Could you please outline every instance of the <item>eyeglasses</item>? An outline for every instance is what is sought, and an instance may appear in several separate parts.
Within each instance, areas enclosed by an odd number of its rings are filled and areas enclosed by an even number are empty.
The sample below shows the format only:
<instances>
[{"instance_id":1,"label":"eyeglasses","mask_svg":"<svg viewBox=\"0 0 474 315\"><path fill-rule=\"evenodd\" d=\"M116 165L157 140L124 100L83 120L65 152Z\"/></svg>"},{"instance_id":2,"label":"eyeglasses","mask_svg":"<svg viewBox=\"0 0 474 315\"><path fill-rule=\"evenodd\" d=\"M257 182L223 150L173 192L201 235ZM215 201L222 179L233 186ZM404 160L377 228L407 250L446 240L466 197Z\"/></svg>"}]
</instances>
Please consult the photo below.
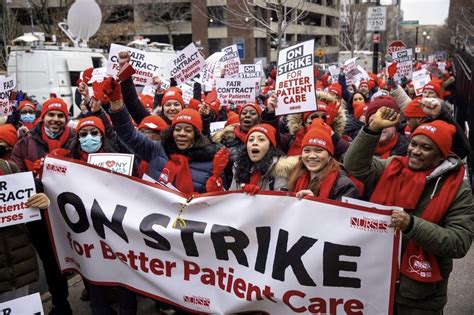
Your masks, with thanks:
<instances>
[{"instance_id":1,"label":"eyeglasses","mask_svg":"<svg viewBox=\"0 0 474 315\"><path fill-rule=\"evenodd\" d=\"M25 114L35 114L35 111L22 110L21 112L20 110L20 114L24 115Z\"/></svg>"},{"instance_id":2,"label":"eyeglasses","mask_svg":"<svg viewBox=\"0 0 474 315\"><path fill-rule=\"evenodd\" d=\"M88 136L89 134L93 136L94 137L99 135L101 133L97 130L93 130L91 131L83 131L79 132L79 136L80 138L84 138Z\"/></svg>"}]
</instances>

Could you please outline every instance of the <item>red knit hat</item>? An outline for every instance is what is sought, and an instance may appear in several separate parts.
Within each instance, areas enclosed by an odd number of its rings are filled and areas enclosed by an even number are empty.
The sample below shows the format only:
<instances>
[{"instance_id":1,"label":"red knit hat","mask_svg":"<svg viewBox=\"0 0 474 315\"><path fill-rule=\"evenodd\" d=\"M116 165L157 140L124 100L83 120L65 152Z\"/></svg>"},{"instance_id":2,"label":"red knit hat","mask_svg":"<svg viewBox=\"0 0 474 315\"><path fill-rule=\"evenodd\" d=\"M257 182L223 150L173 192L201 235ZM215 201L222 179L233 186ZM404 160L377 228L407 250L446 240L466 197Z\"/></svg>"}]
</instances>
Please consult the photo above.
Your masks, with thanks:
<instances>
[{"instance_id":1,"label":"red knit hat","mask_svg":"<svg viewBox=\"0 0 474 315\"><path fill-rule=\"evenodd\" d=\"M103 136L105 133L105 127L101 119L95 116L90 116L80 120L77 126L76 130L76 134L78 134L80 130L84 127L91 126L96 127L101 133Z\"/></svg>"},{"instance_id":2,"label":"red knit hat","mask_svg":"<svg viewBox=\"0 0 474 315\"><path fill-rule=\"evenodd\" d=\"M166 90L163 96L161 103L162 107L167 101L172 100L174 100L180 103L181 106L184 107L184 102L182 96L182 94L177 91L176 90L176 89L171 90L171 88L167 90Z\"/></svg>"},{"instance_id":3,"label":"red knit hat","mask_svg":"<svg viewBox=\"0 0 474 315\"><path fill-rule=\"evenodd\" d=\"M361 116L367 109L368 107L366 103L364 102L353 102L352 104L354 112L354 116L358 121Z\"/></svg>"},{"instance_id":4,"label":"red knit hat","mask_svg":"<svg viewBox=\"0 0 474 315\"><path fill-rule=\"evenodd\" d=\"M235 113L231 111L230 111L227 116L227 120L225 126L236 124L240 123L240 116Z\"/></svg>"},{"instance_id":5,"label":"red knit hat","mask_svg":"<svg viewBox=\"0 0 474 315\"><path fill-rule=\"evenodd\" d=\"M334 154L334 147L331 136L331 129L323 120L319 118L314 118L312 122L311 126L303 138L301 147L302 149L306 146L316 146L324 149L328 151L331 156L335 155Z\"/></svg>"},{"instance_id":6,"label":"red knit hat","mask_svg":"<svg viewBox=\"0 0 474 315\"><path fill-rule=\"evenodd\" d=\"M427 116L422 109L420 104L421 98L422 97L418 97L411 101L406 107L403 111L403 115L408 118L414 118L425 117Z\"/></svg>"},{"instance_id":7,"label":"red knit hat","mask_svg":"<svg viewBox=\"0 0 474 315\"><path fill-rule=\"evenodd\" d=\"M319 100L317 102L317 111L320 111L327 113L329 110L329 105L323 101ZM310 115L316 112L316 111L310 111L308 112L304 112L303 115L303 122L307 122L306 121Z\"/></svg>"},{"instance_id":8,"label":"red knit hat","mask_svg":"<svg viewBox=\"0 0 474 315\"><path fill-rule=\"evenodd\" d=\"M429 123L423 124L417 127L413 133L411 134L411 138L417 135L424 135L432 140L436 144L442 155L445 159L447 157L451 148L452 144L452 138L456 132L456 128L452 125L444 121L436 120Z\"/></svg>"},{"instance_id":9,"label":"red knit hat","mask_svg":"<svg viewBox=\"0 0 474 315\"><path fill-rule=\"evenodd\" d=\"M168 126L164 120L160 117L155 115L151 115L147 116L142 120L138 126L138 129L147 129L160 132L161 131L167 128L168 128Z\"/></svg>"},{"instance_id":10,"label":"red knit hat","mask_svg":"<svg viewBox=\"0 0 474 315\"><path fill-rule=\"evenodd\" d=\"M37 109L35 105L31 102L27 100L24 100L20 101L18 109L20 111L26 106L28 106L32 108L36 111Z\"/></svg>"},{"instance_id":11,"label":"red knit hat","mask_svg":"<svg viewBox=\"0 0 474 315\"><path fill-rule=\"evenodd\" d=\"M178 123L184 123L189 124L195 127L201 134L202 132L202 120L201 116L198 111L195 110L190 108L187 108L182 110L173 118L172 122L172 126L174 126Z\"/></svg>"},{"instance_id":12,"label":"red knit hat","mask_svg":"<svg viewBox=\"0 0 474 315\"><path fill-rule=\"evenodd\" d=\"M251 134L255 132L260 132L264 134L273 146L274 147L276 147L276 131L274 127L268 124L264 123L263 124L259 124L254 126L249 130L247 134L246 141L247 142Z\"/></svg>"},{"instance_id":13,"label":"red knit hat","mask_svg":"<svg viewBox=\"0 0 474 315\"><path fill-rule=\"evenodd\" d=\"M44 103L42 109L40 118L42 119L46 113L53 110L62 112L66 117L67 120L69 116L67 104L62 99L58 98L50 98Z\"/></svg>"},{"instance_id":14,"label":"red knit hat","mask_svg":"<svg viewBox=\"0 0 474 315\"><path fill-rule=\"evenodd\" d=\"M425 90L429 90L433 91L437 94L438 98L443 99L442 88L440 85L432 81L430 81L423 87L423 91Z\"/></svg>"},{"instance_id":15,"label":"red knit hat","mask_svg":"<svg viewBox=\"0 0 474 315\"><path fill-rule=\"evenodd\" d=\"M369 82L367 80L364 80L360 81L358 88L359 90L362 84L366 84L367 86L368 88L369 86Z\"/></svg>"},{"instance_id":16,"label":"red knit hat","mask_svg":"<svg viewBox=\"0 0 474 315\"><path fill-rule=\"evenodd\" d=\"M262 111L261 107L257 104L253 103L247 103L241 107L239 111L239 116L240 114L243 110L245 107L249 106L253 107L258 113L260 117L262 113Z\"/></svg>"},{"instance_id":17,"label":"red knit hat","mask_svg":"<svg viewBox=\"0 0 474 315\"><path fill-rule=\"evenodd\" d=\"M382 107L388 107L394 110L399 114L400 110L395 101L392 97L386 96L382 96L378 97L374 98L376 99L372 99L368 105L366 112L365 118L367 125L370 117L377 112L378 109Z\"/></svg>"},{"instance_id":18,"label":"red knit hat","mask_svg":"<svg viewBox=\"0 0 474 315\"><path fill-rule=\"evenodd\" d=\"M189 108L193 109L197 111L202 107L202 103L201 101L194 98L193 98L189 101L188 108Z\"/></svg>"},{"instance_id":19,"label":"red knit hat","mask_svg":"<svg viewBox=\"0 0 474 315\"><path fill-rule=\"evenodd\" d=\"M17 134L17 132L14 126L10 124L5 124L0 126L0 140L2 140L12 147L15 145L18 139Z\"/></svg>"},{"instance_id":20,"label":"red knit hat","mask_svg":"<svg viewBox=\"0 0 474 315\"><path fill-rule=\"evenodd\" d=\"M138 94L140 100L144 107L148 110L153 110L154 104L154 100L152 96L143 94Z\"/></svg>"},{"instance_id":21,"label":"red knit hat","mask_svg":"<svg viewBox=\"0 0 474 315\"><path fill-rule=\"evenodd\" d=\"M334 83L329 86L329 92L334 94L339 97L342 97L342 86L338 83Z\"/></svg>"}]
</instances>

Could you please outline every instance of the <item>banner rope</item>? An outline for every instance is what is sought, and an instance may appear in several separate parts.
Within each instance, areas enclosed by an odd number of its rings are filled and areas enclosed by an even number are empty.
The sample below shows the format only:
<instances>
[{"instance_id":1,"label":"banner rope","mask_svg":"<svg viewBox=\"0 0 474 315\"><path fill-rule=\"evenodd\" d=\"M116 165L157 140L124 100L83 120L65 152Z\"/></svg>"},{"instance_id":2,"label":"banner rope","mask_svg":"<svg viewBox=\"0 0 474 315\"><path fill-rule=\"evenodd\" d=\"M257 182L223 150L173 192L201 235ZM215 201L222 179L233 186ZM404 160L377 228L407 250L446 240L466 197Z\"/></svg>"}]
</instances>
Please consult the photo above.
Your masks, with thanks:
<instances>
[{"instance_id":1,"label":"banner rope","mask_svg":"<svg viewBox=\"0 0 474 315\"><path fill-rule=\"evenodd\" d=\"M178 222L181 228L186 228L187 225L185 221L182 216L182 214L184 210L189 204L193 199L196 196L193 194L187 198L185 202L182 206L176 219L174 220L172 228L176 228Z\"/></svg>"}]
</instances>

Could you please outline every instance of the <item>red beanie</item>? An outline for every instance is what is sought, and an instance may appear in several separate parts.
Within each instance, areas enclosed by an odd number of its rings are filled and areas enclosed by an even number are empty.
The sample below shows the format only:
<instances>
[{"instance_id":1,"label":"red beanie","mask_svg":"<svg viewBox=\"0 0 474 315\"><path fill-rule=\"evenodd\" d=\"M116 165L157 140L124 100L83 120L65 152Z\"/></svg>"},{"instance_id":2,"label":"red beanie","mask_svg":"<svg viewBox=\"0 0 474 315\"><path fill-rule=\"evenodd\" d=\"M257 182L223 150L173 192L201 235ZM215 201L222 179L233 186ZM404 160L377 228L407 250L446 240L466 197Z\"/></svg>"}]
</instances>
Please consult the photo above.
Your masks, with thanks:
<instances>
[{"instance_id":1,"label":"red beanie","mask_svg":"<svg viewBox=\"0 0 474 315\"><path fill-rule=\"evenodd\" d=\"M202 103L201 101L194 98L193 98L189 101L188 108L189 108L193 109L197 111L202 107Z\"/></svg>"},{"instance_id":2,"label":"red beanie","mask_svg":"<svg viewBox=\"0 0 474 315\"><path fill-rule=\"evenodd\" d=\"M260 117L262 113L262 110L260 106L254 103L247 103L241 107L239 111L239 116L240 114L243 110L245 107L249 106L253 107L258 113Z\"/></svg>"},{"instance_id":3,"label":"red beanie","mask_svg":"<svg viewBox=\"0 0 474 315\"><path fill-rule=\"evenodd\" d=\"M0 140L2 140L12 147L15 145L18 139L17 134L17 132L14 126L10 124L5 124L0 126Z\"/></svg>"},{"instance_id":4,"label":"red beanie","mask_svg":"<svg viewBox=\"0 0 474 315\"><path fill-rule=\"evenodd\" d=\"M162 107L167 101L172 100L174 100L180 103L181 106L184 107L184 102L181 93L180 93L175 89L171 90L171 88L167 90L166 90L163 96L161 103Z\"/></svg>"},{"instance_id":5,"label":"red beanie","mask_svg":"<svg viewBox=\"0 0 474 315\"><path fill-rule=\"evenodd\" d=\"M201 134L202 132L202 120L201 116L198 111L195 110L190 108L187 108L182 110L173 118L172 122L172 126L174 126L178 123L184 123L189 124L195 127Z\"/></svg>"},{"instance_id":6,"label":"red beanie","mask_svg":"<svg viewBox=\"0 0 474 315\"><path fill-rule=\"evenodd\" d=\"M329 86L329 92L334 94L339 97L342 97L342 86L338 83L334 83Z\"/></svg>"},{"instance_id":7,"label":"red beanie","mask_svg":"<svg viewBox=\"0 0 474 315\"><path fill-rule=\"evenodd\" d=\"M43 106L40 119L41 118L42 119L47 112L52 111L59 111L63 113L66 117L67 120L69 116L67 104L62 99L58 98L49 98L44 104L43 102Z\"/></svg>"},{"instance_id":8,"label":"red beanie","mask_svg":"<svg viewBox=\"0 0 474 315\"><path fill-rule=\"evenodd\" d=\"M367 80L364 80L360 81L358 88L359 90L361 87L361 85L366 84L368 88L369 86L369 84Z\"/></svg>"},{"instance_id":9,"label":"red beanie","mask_svg":"<svg viewBox=\"0 0 474 315\"><path fill-rule=\"evenodd\" d=\"M240 121L240 116L235 113L231 111L230 111L227 116L227 120L225 126L236 124L238 124Z\"/></svg>"},{"instance_id":10,"label":"red beanie","mask_svg":"<svg viewBox=\"0 0 474 315\"><path fill-rule=\"evenodd\" d=\"M358 121L361 116L367 109L368 107L366 103L364 102L353 102L352 104L354 112L354 116Z\"/></svg>"},{"instance_id":11,"label":"red beanie","mask_svg":"<svg viewBox=\"0 0 474 315\"><path fill-rule=\"evenodd\" d=\"M390 108L394 110L399 114L400 110L395 101L392 97L386 96L381 96L379 97L375 97L377 98L371 100L367 107L365 119L367 124L368 124L369 120L370 117L377 112L378 109L382 107L386 107Z\"/></svg>"},{"instance_id":12,"label":"red beanie","mask_svg":"<svg viewBox=\"0 0 474 315\"><path fill-rule=\"evenodd\" d=\"M425 90L429 90L433 91L437 94L438 98L443 99L442 89L440 85L432 81L430 81L423 87L423 91Z\"/></svg>"},{"instance_id":13,"label":"red beanie","mask_svg":"<svg viewBox=\"0 0 474 315\"><path fill-rule=\"evenodd\" d=\"M268 124L264 123L263 124L259 124L254 126L248 131L246 139L246 143L248 140L250 135L254 132L260 132L264 134L273 146L274 147L276 147L276 131L274 127Z\"/></svg>"},{"instance_id":14,"label":"red beanie","mask_svg":"<svg viewBox=\"0 0 474 315\"><path fill-rule=\"evenodd\" d=\"M103 123L101 119L95 116L90 116L80 120L77 126L76 130L76 134L78 134L80 130L84 127L91 126L96 127L101 133L103 136L105 133L105 128Z\"/></svg>"},{"instance_id":15,"label":"red beanie","mask_svg":"<svg viewBox=\"0 0 474 315\"><path fill-rule=\"evenodd\" d=\"M36 106L31 102L27 100L22 100L19 104L18 110L20 111L26 106L32 107L35 111L37 110Z\"/></svg>"},{"instance_id":16,"label":"red beanie","mask_svg":"<svg viewBox=\"0 0 474 315\"><path fill-rule=\"evenodd\" d=\"M318 100L317 103L317 111L320 111L327 113L329 109L329 106L324 101ZM311 114L315 113L316 111L310 111L308 112L304 112L303 115L303 123L305 123L308 118Z\"/></svg>"},{"instance_id":17,"label":"red beanie","mask_svg":"<svg viewBox=\"0 0 474 315\"><path fill-rule=\"evenodd\" d=\"M456 128L452 125L444 121L436 120L429 123L422 124L415 129L415 131L411 134L411 138L417 135L424 135L432 140L436 144L442 155L445 159L447 157L451 148L453 135L456 133Z\"/></svg>"},{"instance_id":18,"label":"red beanie","mask_svg":"<svg viewBox=\"0 0 474 315\"><path fill-rule=\"evenodd\" d=\"M422 97L418 97L411 101L406 107L403 111L403 115L408 118L414 118L425 117L427 116L422 109L420 104L421 98Z\"/></svg>"},{"instance_id":19,"label":"red beanie","mask_svg":"<svg viewBox=\"0 0 474 315\"><path fill-rule=\"evenodd\" d=\"M154 104L154 99L152 96L143 94L138 94L139 98L144 107L148 110L153 110Z\"/></svg>"},{"instance_id":20,"label":"red beanie","mask_svg":"<svg viewBox=\"0 0 474 315\"><path fill-rule=\"evenodd\" d=\"M168 88L165 92L165 93L169 91L173 91L179 93L182 97L183 91L181 89L176 86L172 86Z\"/></svg>"},{"instance_id":21,"label":"red beanie","mask_svg":"<svg viewBox=\"0 0 474 315\"><path fill-rule=\"evenodd\" d=\"M334 154L334 147L331 136L331 129L323 120L319 118L315 118L312 122L311 126L303 138L301 147L302 149L306 146L316 146L324 149L328 151L331 156L335 155Z\"/></svg>"},{"instance_id":22,"label":"red beanie","mask_svg":"<svg viewBox=\"0 0 474 315\"><path fill-rule=\"evenodd\" d=\"M160 132L161 131L167 128L168 128L168 126L164 120L160 117L155 115L151 115L147 116L142 120L138 126L138 129L147 129Z\"/></svg>"}]
</instances>

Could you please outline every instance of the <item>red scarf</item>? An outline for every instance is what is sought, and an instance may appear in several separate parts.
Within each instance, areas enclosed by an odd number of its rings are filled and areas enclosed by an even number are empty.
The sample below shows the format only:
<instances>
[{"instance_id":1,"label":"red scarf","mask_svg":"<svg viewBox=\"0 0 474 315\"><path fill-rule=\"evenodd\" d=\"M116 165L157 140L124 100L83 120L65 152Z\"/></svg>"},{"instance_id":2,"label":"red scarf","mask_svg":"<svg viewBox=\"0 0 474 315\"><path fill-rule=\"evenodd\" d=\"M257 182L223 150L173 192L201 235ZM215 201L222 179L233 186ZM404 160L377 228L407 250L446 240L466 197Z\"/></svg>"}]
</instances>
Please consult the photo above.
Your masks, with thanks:
<instances>
[{"instance_id":1,"label":"red scarf","mask_svg":"<svg viewBox=\"0 0 474 315\"><path fill-rule=\"evenodd\" d=\"M234 134L242 143L246 143L247 132L245 132L241 131L240 126L241 125L237 125L234 130Z\"/></svg>"},{"instance_id":2,"label":"red scarf","mask_svg":"<svg viewBox=\"0 0 474 315\"><path fill-rule=\"evenodd\" d=\"M392 150L397 144L398 142L398 133L395 133L393 137L386 143L381 145L380 142L377 146L375 150L375 154L381 158L379 159L386 159L389 157Z\"/></svg>"},{"instance_id":3,"label":"red scarf","mask_svg":"<svg viewBox=\"0 0 474 315\"><path fill-rule=\"evenodd\" d=\"M395 157L390 163L382 175L370 199L371 202L387 205L391 205L403 207L407 211L413 211L418 203L421 196L425 188L426 180L426 176L430 174L432 170L420 172L410 170L408 166L408 157ZM434 255L425 251L413 241L409 240L403 254L400 268L402 273L407 277L420 282L439 282L442 278L437 261ZM436 224L440 222L453 202L457 192L463 180L464 174L464 166L461 166L458 170L448 175L438 194L431 199L425 208L421 216L422 219Z\"/></svg>"},{"instance_id":4,"label":"red scarf","mask_svg":"<svg viewBox=\"0 0 474 315\"><path fill-rule=\"evenodd\" d=\"M137 171L137 177L142 178L144 174L146 174L149 170L149 165L147 161L143 160L140 161Z\"/></svg>"},{"instance_id":5,"label":"red scarf","mask_svg":"<svg viewBox=\"0 0 474 315\"><path fill-rule=\"evenodd\" d=\"M262 175L261 171L257 171L252 173L248 184L253 185L257 185L257 187L260 183L260 182Z\"/></svg>"},{"instance_id":6,"label":"red scarf","mask_svg":"<svg viewBox=\"0 0 474 315\"><path fill-rule=\"evenodd\" d=\"M322 180L319 191L317 197L325 198L329 199L332 190L335 184L340 173L339 168L333 166L331 170L327 176ZM297 192L303 190L309 189L310 179L310 172L305 170L299 177L296 182L293 192Z\"/></svg>"},{"instance_id":7,"label":"red scarf","mask_svg":"<svg viewBox=\"0 0 474 315\"><path fill-rule=\"evenodd\" d=\"M189 195L195 192L194 190L191 172L189 165L189 158L183 155L179 154L171 154L169 159L162 171L160 176L159 181L164 184L171 183L180 191L184 193Z\"/></svg>"},{"instance_id":8,"label":"red scarf","mask_svg":"<svg viewBox=\"0 0 474 315\"><path fill-rule=\"evenodd\" d=\"M59 138L57 139L52 139L47 136L44 130L41 130L41 134L42 138L48 146L48 152L52 152L57 149L61 148L65 145L69 138L70 134L70 129L67 127L65 127L63 132ZM42 126L42 128L47 128L43 126Z\"/></svg>"},{"instance_id":9,"label":"red scarf","mask_svg":"<svg viewBox=\"0 0 474 315\"><path fill-rule=\"evenodd\" d=\"M293 142L291 145L291 146L288 151L288 156L297 156L301 155L302 143L302 141L306 133L306 128L304 127L302 128L300 128L296 134Z\"/></svg>"}]
</instances>

